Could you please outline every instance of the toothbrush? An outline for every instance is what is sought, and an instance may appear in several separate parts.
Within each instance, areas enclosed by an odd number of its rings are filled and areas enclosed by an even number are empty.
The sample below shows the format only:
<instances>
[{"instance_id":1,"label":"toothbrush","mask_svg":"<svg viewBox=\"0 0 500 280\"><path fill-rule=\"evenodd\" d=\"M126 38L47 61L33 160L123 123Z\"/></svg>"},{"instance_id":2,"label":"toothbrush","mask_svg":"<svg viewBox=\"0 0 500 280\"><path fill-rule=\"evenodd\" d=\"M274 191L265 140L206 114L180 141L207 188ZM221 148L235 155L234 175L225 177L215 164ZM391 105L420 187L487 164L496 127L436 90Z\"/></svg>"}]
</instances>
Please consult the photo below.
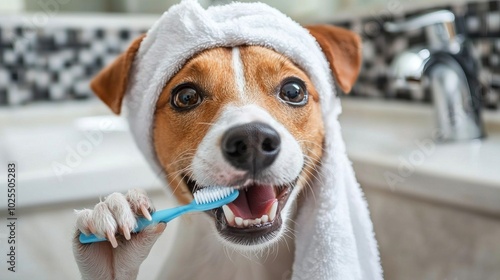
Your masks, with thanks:
<instances>
[{"instance_id":1,"label":"toothbrush","mask_svg":"<svg viewBox=\"0 0 500 280\"><path fill-rule=\"evenodd\" d=\"M189 204L173 208L156 211L151 215L152 219L151 221L142 217L137 220L137 226L132 232L139 232L149 225L161 222L168 222L177 217L188 212L205 211L217 208L230 203L238 197L239 191L232 188L215 186L217 187L207 187L195 192L193 201ZM93 234L87 235L81 233L79 237L80 243L85 244L106 241L108 239L99 237Z\"/></svg>"}]
</instances>

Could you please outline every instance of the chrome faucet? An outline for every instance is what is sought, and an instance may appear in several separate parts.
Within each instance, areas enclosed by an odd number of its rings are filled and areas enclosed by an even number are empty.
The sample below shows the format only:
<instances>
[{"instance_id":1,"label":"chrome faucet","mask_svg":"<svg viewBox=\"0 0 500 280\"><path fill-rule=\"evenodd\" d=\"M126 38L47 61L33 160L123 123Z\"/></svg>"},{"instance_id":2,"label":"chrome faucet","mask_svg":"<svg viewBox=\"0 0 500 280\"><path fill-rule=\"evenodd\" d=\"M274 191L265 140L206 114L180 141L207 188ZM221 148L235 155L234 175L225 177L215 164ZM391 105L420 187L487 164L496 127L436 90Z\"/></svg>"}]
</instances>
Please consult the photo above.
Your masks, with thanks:
<instances>
[{"instance_id":1,"label":"chrome faucet","mask_svg":"<svg viewBox=\"0 0 500 280\"><path fill-rule=\"evenodd\" d=\"M479 61L473 57L471 46L464 36L457 33L454 14L447 10L441 10L415 17L404 22L396 23L386 22L383 27L387 32L396 33L425 28L428 45L411 48L397 55L391 63L389 76L391 82L390 91L410 91L416 88L423 88L423 84L429 85L435 109L438 132L438 138L442 141L449 141L477 139L485 136L481 115L481 84L479 80Z\"/></svg>"}]
</instances>

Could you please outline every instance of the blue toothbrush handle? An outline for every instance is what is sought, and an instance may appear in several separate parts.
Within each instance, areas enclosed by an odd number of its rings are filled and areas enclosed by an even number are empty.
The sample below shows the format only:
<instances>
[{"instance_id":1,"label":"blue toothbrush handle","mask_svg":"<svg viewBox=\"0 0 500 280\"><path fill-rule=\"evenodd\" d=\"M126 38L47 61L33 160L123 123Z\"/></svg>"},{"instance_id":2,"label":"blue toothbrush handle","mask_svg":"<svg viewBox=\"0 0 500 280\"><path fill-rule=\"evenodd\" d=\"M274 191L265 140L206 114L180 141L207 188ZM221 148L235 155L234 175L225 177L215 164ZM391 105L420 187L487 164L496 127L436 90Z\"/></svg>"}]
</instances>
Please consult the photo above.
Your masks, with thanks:
<instances>
[{"instance_id":1,"label":"blue toothbrush handle","mask_svg":"<svg viewBox=\"0 0 500 280\"><path fill-rule=\"evenodd\" d=\"M194 210L191 204L187 204L189 205L185 205L169 209L166 209L155 212L151 215L153 219L150 221L142 217L137 219L137 226L132 232L136 233L142 231L146 227L150 225L155 224L162 222L166 223L179 216L187 212L194 211ZM106 241L108 239L99 237L93 234L87 235L81 233L79 237L80 243L84 244L99 242Z\"/></svg>"}]
</instances>

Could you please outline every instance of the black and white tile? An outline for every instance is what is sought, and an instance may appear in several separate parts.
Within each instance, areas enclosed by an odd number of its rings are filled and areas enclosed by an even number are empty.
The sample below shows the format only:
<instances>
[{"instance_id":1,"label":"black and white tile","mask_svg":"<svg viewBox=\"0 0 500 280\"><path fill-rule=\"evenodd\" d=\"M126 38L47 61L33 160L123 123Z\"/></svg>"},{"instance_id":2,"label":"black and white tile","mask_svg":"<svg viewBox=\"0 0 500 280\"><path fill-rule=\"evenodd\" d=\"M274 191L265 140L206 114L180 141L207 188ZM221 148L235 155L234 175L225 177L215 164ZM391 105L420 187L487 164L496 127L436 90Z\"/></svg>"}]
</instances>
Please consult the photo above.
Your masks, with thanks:
<instances>
[{"instance_id":1,"label":"black and white tile","mask_svg":"<svg viewBox=\"0 0 500 280\"><path fill-rule=\"evenodd\" d=\"M71 99L85 99L93 96L88 84L92 76L104 66L111 62L118 54L126 48L132 39L145 32L150 23L138 27L134 20L125 21L118 24L94 23L82 22L78 24L34 27L25 25L21 20L18 24L10 24L0 21L0 105L16 105L45 100L55 101ZM382 26L385 21L400 20L438 9L449 9L457 15L459 28L471 39L482 65L481 78L485 81L484 102L486 108L495 109L500 108L500 0L479 2L473 1L467 4L456 4L411 11L403 14L386 14L357 18L346 21L331 23L349 28L361 34L364 42L363 52L364 60L360 77L350 97L393 98L417 102L429 102L430 98L423 89L412 93L392 93L388 88L389 84L388 79L389 64L398 53L413 46L426 44L426 38L423 30L419 30L397 35L384 33Z\"/></svg>"},{"instance_id":2,"label":"black and white tile","mask_svg":"<svg viewBox=\"0 0 500 280\"><path fill-rule=\"evenodd\" d=\"M355 97L378 98L391 98L407 100L417 102L431 102L431 97L425 92L425 88L415 93L408 94L402 93L394 93L389 90L388 75L389 65L395 55L405 49L420 45L426 46L426 37L423 29L396 35L385 33L382 28L383 22L408 18L434 10L447 9L457 14L457 30L468 37L472 43L481 65L480 79L484 82L483 101L485 107L489 109L500 109L500 0L481 2L471 2L467 4L448 5L429 9L423 9L409 12L397 18L391 15L382 17L368 17L345 22L332 22L332 23L350 28L358 32L363 37L363 64L359 79L350 96ZM361 28L353 28L361 23Z\"/></svg>"},{"instance_id":3,"label":"black and white tile","mask_svg":"<svg viewBox=\"0 0 500 280\"><path fill-rule=\"evenodd\" d=\"M85 99L93 96L89 86L89 81L93 75L125 49L133 38L147 31L144 29L137 29L129 26L118 29L96 28L91 29L87 28L26 28L22 26L3 26L0 20L0 105L16 105L45 100Z\"/></svg>"}]
</instances>

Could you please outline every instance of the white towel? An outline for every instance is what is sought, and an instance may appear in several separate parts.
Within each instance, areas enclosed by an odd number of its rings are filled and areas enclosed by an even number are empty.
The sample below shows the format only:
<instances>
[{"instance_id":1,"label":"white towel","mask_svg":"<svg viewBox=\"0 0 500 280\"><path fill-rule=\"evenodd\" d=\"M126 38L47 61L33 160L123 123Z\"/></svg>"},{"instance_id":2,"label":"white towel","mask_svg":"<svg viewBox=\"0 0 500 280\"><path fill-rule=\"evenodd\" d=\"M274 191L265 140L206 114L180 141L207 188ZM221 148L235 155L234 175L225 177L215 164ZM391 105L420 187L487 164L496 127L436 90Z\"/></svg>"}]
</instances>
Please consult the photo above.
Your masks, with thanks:
<instances>
[{"instance_id":1,"label":"white towel","mask_svg":"<svg viewBox=\"0 0 500 280\"><path fill-rule=\"evenodd\" d=\"M148 32L141 44L133 64L130 81L124 100L127 109L130 128L139 147L153 168L160 174L161 169L154 152L152 133L153 113L158 96L166 83L184 64L189 58L203 50L219 46L231 47L243 45L257 45L270 48L288 57L301 67L309 76L320 96L326 131L325 147L319 181L314 182L315 196L309 195L298 216L296 230L296 248L292 279L383 279L376 242L366 203L346 154L345 148L337 118L341 111L340 101L336 96L334 90L334 81L326 59L314 37L304 28L277 10L261 3L235 3L203 9L195 0L186 0L168 9Z\"/></svg>"}]
</instances>

